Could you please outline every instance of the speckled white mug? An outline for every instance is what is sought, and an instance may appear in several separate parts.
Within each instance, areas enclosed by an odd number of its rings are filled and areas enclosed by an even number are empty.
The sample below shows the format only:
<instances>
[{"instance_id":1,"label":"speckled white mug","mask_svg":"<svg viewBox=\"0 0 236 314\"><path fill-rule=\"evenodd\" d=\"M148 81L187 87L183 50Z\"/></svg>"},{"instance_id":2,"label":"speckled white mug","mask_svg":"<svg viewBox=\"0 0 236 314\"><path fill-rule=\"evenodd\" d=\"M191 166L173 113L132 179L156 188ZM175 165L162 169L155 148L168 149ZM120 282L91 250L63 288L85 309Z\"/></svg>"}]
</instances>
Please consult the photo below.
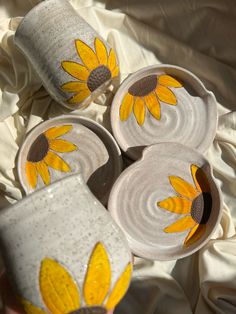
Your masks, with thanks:
<instances>
[{"instance_id":1,"label":"speckled white mug","mask_svg":"<svg viewBox=\"0 0 236 314\"><path fill-rule=\"evenodd\" d=\"M62 313L92 314L104 314L118 303L125 293L129 285L132 271L131 256L125 237L104 207L97 201L84 182L80 174L76 174L65 178L33 193L11 207L0 212L0 249L3 256L7 272L12 282L16 292L27 314L42 313L49 312L53 314Z\"/></svg>"},{"instance_id":2,"label":"speckled white mug","mask_svg":"<svg viewBox=\"0 0 236 314\"><path fill-rule=\"evenodd\" d=\"M61 104L71 109L75 109L80 106L89 104L91 101L104 92L112 82L119 74L119 68L114 50L110 47L84 19L80 17L71 5L67 0L44 0L33 8L23 19L17 29L15 36L15 43L29 60L41 79L44 86L53 98Z\"/></svg>"}]
</instances>

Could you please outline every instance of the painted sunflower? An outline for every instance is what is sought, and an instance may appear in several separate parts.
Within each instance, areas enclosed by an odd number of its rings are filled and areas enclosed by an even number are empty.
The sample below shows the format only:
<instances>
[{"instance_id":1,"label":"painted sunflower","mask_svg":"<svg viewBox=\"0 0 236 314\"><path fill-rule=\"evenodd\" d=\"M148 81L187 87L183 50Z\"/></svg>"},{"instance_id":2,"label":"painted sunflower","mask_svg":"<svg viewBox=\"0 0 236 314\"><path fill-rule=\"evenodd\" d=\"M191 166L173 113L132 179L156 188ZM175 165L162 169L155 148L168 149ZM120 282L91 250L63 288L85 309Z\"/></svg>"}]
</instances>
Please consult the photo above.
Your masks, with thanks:
<instances>
[{"instance_id":1,"label":"painted sunflower","mask_svg":"<svg viewBox=\"0 0 236 314\"><path fill-rule=\"evenodd\" d=\"M69 93L74 93L74 95L66 101L70 104L74 104L82 102L94 91L103 84L107 81L119 75L119 68L117 64L116 56L113 48L110 49L109 56L105 46L99 38L95 38L94 44L95 48L95 51L92 49L82 41L80 40L75 41L77 52L80 58L84 65L78 63L73 61L63 61L61 64L63 69L70 75L79 81L71 81L66 83L61 86L62 90L63 90Z\"/></svg>"},{"instance_id":2,"label":"painted sunflower","mask_svg":"<svg viewBox=\"0 0 236 314\"><path fill-rule=\"evenodd\" d=\"M206 223L208 222L212 208L212 200L209 183L206 175L202 169L195 165L191 165L191 173L195 186L187 182L180 177L172 176L169 177L170 182L175 191L177 192L178 196L170 197L157 203L158 206L166 210L177 214L184 215L184 216L163 230L168 233L183 232L190 229L190 230L184 242L184 246L189 246L198 240L204 233L206 229Z\"/></svg>"},{"instance_id":3,"label":"painted sunflower","mask_svg":"<svg viewBox=\"0 0 236 314\"><path fill-rule=\"evenodd\" d=\"M27 314L44 314L48 313L55 314L105 314L116 306L124 295L129 285L132 271L131 263L129 263L115 284L111 292L110 290L111 280L111 268L108 256L105 248L102 243L98 242L94 248L90 258L83 286L83 296L86 306L81 306L80 292L74 280L64 267L54 260L46 258L42 261L39 276L39 286L43 302L49 311L45 311L20 298L20 300Z\"/></svg>"},{"instance_id":4,"label":"painted sunflower","mask_svg":"<svg viewBox=\"0 0 236 314\"><path fill-rule=\"evenodd\" d=\"M170 105L176 105L177 101L176 97L172 90L168 87L176 87L174 88L182 87L182 84L172 77L168 75L161 75L158 77L155 75L151 75L143 78L134 83L128 90L128 93L124 97L121 104L120 109L120 121L126 121L129 117L133 109L134 115L138 124L141 125L144 123L146 111L146 106L154 119L160 120L161 116L160 101Z\"/></svg>"},{"instance_id":5,"label":"painted sunflower","mask_svg":"<svg viewBox=\"0 0 236 314\"><path fill-rule=\"evenodd\" d=\"M38 136L31 146L28 153L27 157L26 166L26 176L28 181L30 185L33 189L37 186L38 175L40 175L45 185L50 184L50 175L48 167L50 167L56 170L63 172L70 172L71 170L69 165L59 156L55 152L63 153L67 152L71 152L78 149L76 145L68 141L57 138L67 133L72 129L72 125L63 125L61 126L53 127L44 132Z\"/></svg>"}]
</instances>

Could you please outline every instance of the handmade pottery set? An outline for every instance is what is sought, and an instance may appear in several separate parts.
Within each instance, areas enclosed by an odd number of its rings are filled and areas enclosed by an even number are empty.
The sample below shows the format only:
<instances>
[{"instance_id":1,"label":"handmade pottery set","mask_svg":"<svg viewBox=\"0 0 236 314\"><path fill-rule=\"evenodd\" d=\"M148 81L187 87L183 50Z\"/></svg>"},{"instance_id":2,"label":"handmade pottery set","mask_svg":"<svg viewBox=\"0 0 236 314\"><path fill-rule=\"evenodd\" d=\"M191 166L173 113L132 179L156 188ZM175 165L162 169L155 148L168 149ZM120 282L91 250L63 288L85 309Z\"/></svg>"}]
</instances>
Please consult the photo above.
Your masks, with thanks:
<instances>
[{"instance_id":1,"label":"handmade pottery set","mask_svg":"<svg viewBox=\"0 0 236 314\"><path fill-rule=\"evenodd\" d=\"M213 176L211 166L202 154L206 152L214 138L217 124L217 111L215 96L206 89L200 80L187 70L172 65L156 65L141 70L131 75L122 83L115 96L111 108L111 124L115 139L104 127L89 119L75 115L64 115L41 123L28 134L19 152L17 167L19 179L27 196L21 201L0 213L0 248L6 265L6 269L21 303L28 314L41 313L55 313L102 314L115 307L127 291L132 275L131 252L141 257L157 260L169 260L184 257L201 248L210 238L220 220L222 208L221 195ZM44 0L30 11L19 25L15 37L16 44L32 64L50 95L63 106L74 109L87 105L111 86L119 76L118 61L114 51L74 10L67 0ZM122 156L119 146L129 159L131 165L122 172Z\"/></svg>"}]
</instances>

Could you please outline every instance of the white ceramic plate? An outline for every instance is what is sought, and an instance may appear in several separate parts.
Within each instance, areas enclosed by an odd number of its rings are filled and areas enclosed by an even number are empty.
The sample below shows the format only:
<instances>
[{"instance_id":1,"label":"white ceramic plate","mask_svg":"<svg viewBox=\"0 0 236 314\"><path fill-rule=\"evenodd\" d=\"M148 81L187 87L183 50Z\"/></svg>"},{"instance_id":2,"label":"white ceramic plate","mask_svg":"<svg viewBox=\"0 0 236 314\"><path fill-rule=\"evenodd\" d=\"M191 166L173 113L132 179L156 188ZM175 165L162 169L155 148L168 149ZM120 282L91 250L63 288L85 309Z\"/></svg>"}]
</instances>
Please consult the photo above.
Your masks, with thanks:
<instances>
[{"instance_id":1,"label":"white ceramic plate","mask_svg":"<svg viewBox=\"0 0 236 314\"><path fill-rule=\"evenodd\" d=\"M21 184L27 194L32 192L37 189L49 184L65 176L71 175L73 173L81 172L90 189L94 194L102 203L106 204L110 190L114 182L122 170L122 161L120 149L113 138L107 130L96 122L86 118L70 115L65 115L44 122L33 129L27 137L22 146L19 153L18 164L18 172Z\"/></svg>"},{"instance_id":2,"label":"white ceramic plate","mask_svg":"<svg viewBox=\"0 0 236 314\"><path fill-rule=\"evenodd\" d=\"M112 216L124 232L128 240L132 253L145 258L156 260L168 260L182 258L195 252L207 242L220 220L222 203L219 190L213 177L210 165L203 155L192 149L177 143L160 143L149 147L144 150L142 159L134 163L123 172L115 183L109 196L108 208Z\"/></svg>"},{"instance_id":3,"label":"white ceramic plate","mask_svg":"<svg viewBox=\"0 0 236 314\"><path fill-rule=\"evenodd\" d=\"M128 77L120 87L113 101L111 111L111 122L114 135L118 143L124 152L128 154L133 160L140 158L144 147L157 143L164 142L178 142L194 148L203 153L207 150L214 138L217 124L217 109L215 97L212 92L207 91L201 81L194 75L190 72L180 67L168 65L157 65L142 69Z\"/></svg>"}]
</instances>

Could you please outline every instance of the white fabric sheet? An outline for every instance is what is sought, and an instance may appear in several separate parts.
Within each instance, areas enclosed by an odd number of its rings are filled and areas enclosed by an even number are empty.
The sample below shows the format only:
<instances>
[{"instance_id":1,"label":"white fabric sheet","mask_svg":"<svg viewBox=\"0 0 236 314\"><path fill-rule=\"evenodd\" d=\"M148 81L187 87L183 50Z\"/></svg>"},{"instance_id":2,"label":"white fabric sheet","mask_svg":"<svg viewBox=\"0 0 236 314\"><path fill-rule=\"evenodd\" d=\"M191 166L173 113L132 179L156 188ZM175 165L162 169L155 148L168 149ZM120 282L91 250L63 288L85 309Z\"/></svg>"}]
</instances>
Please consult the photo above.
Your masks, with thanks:
<instances>
[{"instance_id":1,"label":"white fabric sheet","mask_svg":"<svg viewBox=\"0 0 236 314\"><path fill-rule=\"evenodd\" d=\"M182 66L195 73L216 96L218 101L219 124L215 139L207 154L223 192L224 208L221 223L213 237L206 246L192 256L177 261L165 262L154 262L138 258L135 259L133 282L125 298L116 310L117 314L152 314L190 313L205 314L212 313L227 314L236 313L236 236L235 232L236 214L236 114L236 55L236 4L231 0L113 0L101 1L85 0L70 0L73 6L97 31L115 47L119 58L122 80L129 74L145 66L160 63L168 63ZM31 66L24 57L16 48L13 41L15 31L21 19L39 0L1 0L0 6L0 209L22 198L23 194L18 181L16 170L16 159L18 150L27 132L43 120L68 112L51 100ZM72 113L89 117L104 125L110 130L109 113L113 95L110 91L84 110L78 110Z\"/></svg>"}]
</instances>

